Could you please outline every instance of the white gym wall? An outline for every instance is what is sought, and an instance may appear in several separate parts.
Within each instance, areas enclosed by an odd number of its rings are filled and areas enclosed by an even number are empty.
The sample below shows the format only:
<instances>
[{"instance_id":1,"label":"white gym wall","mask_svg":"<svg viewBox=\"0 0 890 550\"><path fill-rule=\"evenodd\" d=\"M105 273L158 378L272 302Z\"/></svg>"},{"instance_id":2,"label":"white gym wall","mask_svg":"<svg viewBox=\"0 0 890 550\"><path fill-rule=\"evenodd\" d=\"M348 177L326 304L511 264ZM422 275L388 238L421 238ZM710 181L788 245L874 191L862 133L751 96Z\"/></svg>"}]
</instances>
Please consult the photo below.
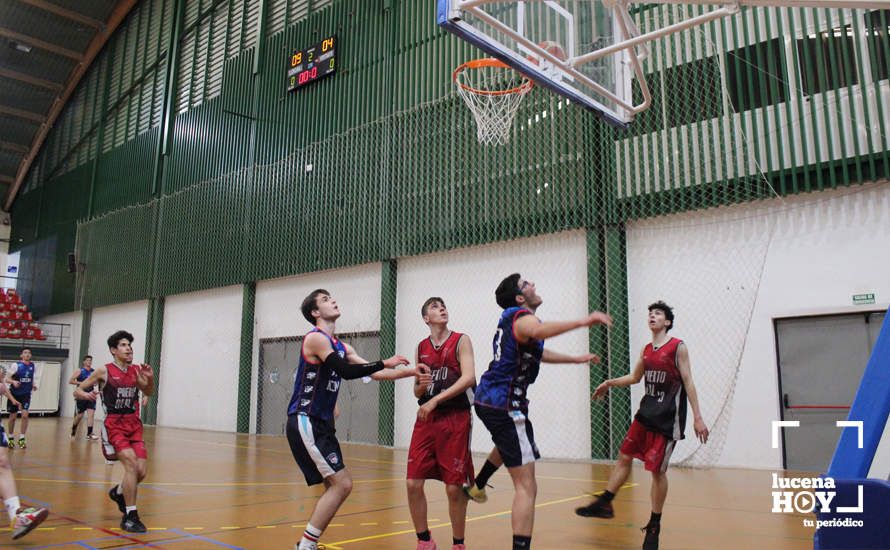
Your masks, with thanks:
<instances>
[{"instance_id":1,"label":"white gym wall","mask_svg":"<svg viewBox=\"0 0 890 550\"><path fill-rule=\"evenodd\" d=\"M581 318L587 313L586 243L584 231L568 232L402 259L399 260L396 329L397 352L407 355L413 363L417 344L430 333L421 317L419 308L430 295L443 298L449 311L449 328L470 335L474 347L477 380L482 376L492 358L492 340L501 311L495 301L494 290L503 278L515 272L534 282L543 302L537 313L543 321ZM529 389L530 407L529 417L534 425L536 442L543 457L590 458L589 376L586 365L543 365L537 380ZM409 445L418 406L410 383L397 384L395 404L395 447L405 447ZM587 330L577 330L548 341L546 347L575 355L588 352ZM493 446L487 430L474 414L472 451L487 453Z\"/></svg>"},{"instance_id":2,"label":"white gym wall","mask_svg":"<svg viewBox=\"0 0 890 550\"><path fill-rule=\"evenodd\" d=\"M765 201L755 204L689 213L628 224L627 232L631 351L634 358L650 337L645 318L647 305L660 297L676 308L677 328L670 334L684 339L689 345L693 374L700 393L711 391L706 382L709 370L724 373L733 359L725 351L727 340L747 336L731 403L725 445L715 465L733 467L782 468L781 449L770 448L770 422L781 418L773 318L886 309L890 298L890 185L883 183ZM884 479L890 469L890 437L886 433L872 468L872 476ZM686 440L674 454L679 459L692 451L694 438L690 409ZM875 291L878 303L867 306L852 306L852 294ZM642 394L642 384L632 389L632 403L635 409ZM703 411L707 423L711 424L717 412L712 407Z\"/></svg>"},{"instance_id":3,"label":"white gym wall","mask_svg":"<svg viewBox=\"0 0 890 550\"><path fill-rule=\"evenodd\" d=\"M225 431L236 430L238 374L240 351L242 287L238 285L172 296L165 298L162 345L158 392L157 425L162 426Z\"/></svg>"},{"instance_id":4,"label":"white gym wall","mask_svg":"<svg viewBox=\"0 0 890 550\"><path fill-rule=\"evenodd\" d=\"M339 305L342 317L337 321L337 332L343 334L356 332L379 331L380 323L381 263L375 263L341 269L258 282L256 286L255 317L251 394L251 430L255 432L259 354L259 343L260 339L299 336L306 334L312 327L303 317L300 307L304 298L315 289L322 288L328 290ZM366 357L372 361L378 358Z\"/></svg>"}]
</instances>

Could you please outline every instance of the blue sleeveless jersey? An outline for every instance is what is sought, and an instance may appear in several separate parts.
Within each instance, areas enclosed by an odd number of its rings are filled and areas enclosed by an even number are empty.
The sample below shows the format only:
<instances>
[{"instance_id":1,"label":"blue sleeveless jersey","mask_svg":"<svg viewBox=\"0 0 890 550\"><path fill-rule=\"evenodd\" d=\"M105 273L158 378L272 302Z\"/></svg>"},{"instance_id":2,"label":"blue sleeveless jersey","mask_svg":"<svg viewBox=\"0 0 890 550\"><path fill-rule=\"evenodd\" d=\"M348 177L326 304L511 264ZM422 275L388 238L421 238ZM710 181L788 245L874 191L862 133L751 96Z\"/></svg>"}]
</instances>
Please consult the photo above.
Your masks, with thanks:
<instances>
[{"instance_id":1,"label":"blue sleeveless jersey","mask_svg":"<svg viewBox=\"0 0 890 550\"><path fill-rule=\"evenodd\" d=\"M329 368L320 363L314 363L307 360L301 350L301 354L294 386L294 391L288 409L288 415L303 414L331 421L339 390L341 381L340 376ZM344 358L346 357L346 348L342 342L318 329L313 329L309 334L316 332L320 333L327 337L334 351ZM305 336L303 341L305 345Z\"/></svg>"},{"instance_id":2,"label":"blue sleeveless jersey","mask_svg":"<svg viewBox=\"0 0 890 550\"><path fill-rule=\"evenodd\" d=\"M20 361L15 365L17 365L15 374L14 374L11 379L21 382L18 388L10 386L10 392L17 396L22 395L27 395L31 393L33 389L35 366L33 362L27 363L27 364Z\"/></svg>"},{"instance_id":3,"label":"blue sleeveless jersey","mask_svg":"<svg viewBox=\"0 0 890 550\"><path fill-rule=\"evenodd\" d=\"M475 393L475 403L484 406L509 410L519 410L526 413L528 408L527 389L537 378L544 346L543 341L533 341L522 345L517 342L514 331L514 324L520 317L532 314L528 309L511 306L502 313L493 341L493 358L487 370L482 376Z\"/></svg>"},{"instance_id":4,"label":"blue sleeveless jersey","mask_svg":"<svg viewBox=\"0 0 890 550\"><path fill-rule=\"evenodd\" d=\"M75 381L82 382L85 380L93 373L93 369L88 369L81 367L78 375ZM91 386L84 390L88 393L92 391L93 387Z\"/></svg>"}]
</instances>

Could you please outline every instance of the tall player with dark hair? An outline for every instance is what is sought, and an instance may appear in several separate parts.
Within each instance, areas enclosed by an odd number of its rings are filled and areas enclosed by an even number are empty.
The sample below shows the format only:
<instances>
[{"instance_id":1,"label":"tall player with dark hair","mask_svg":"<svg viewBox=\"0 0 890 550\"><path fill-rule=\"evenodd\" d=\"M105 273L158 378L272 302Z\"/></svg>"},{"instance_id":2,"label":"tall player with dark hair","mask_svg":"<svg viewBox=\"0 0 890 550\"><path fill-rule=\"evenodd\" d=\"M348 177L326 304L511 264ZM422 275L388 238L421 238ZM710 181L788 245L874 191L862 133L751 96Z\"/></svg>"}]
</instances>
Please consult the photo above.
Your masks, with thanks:
<instances>
[{"instance_id":1,"label":"tall player with dark hair","mask_svg":"<svg viewBox=\"0 0 890 550\"><path fill-rule=\"evenodd\" d=\"M405 357L396 355L383 361L369 362L358 355L353 348L336 337L336 321L340 316L339 307L328 291L317 288L302 301L301 310L304 317L314 328L304 336L293 394L289 405L286 433L294 458L302 471L308 485L323 483L326 489L317 502L298 546L298 550L316 550L321 535L352 490L352 478L344 463L340 447L335 435L333 416L341 379L354 379L368 376L376 380L390 380L417 375L416 369L395 370L397 366L410 364Z\"/></svg>"},{"instance_id":2,"label":"tall player with dark hair","mask_svg":"<svg viewBox=\"0 0 890 550\"><path fill-rule=\"evenodd\" d=\"M468 496L478 502L485 502L485 483L502 463L507 467L513 482L515 492L512 507L513 550L530 548L534 519L534 505L537 491L534 462L541 457L535 444L532 426L528 416L527 389L537 378L541 362L562 364L598 362L599 358L593 354L571 356L543 348L545 340L573 330L599 324L611 326L612 320L608 314L596 311L579 320L541 322L534 314L543 301L537 293L535 284L515 273L502 280L495 292L497 304L503 309L493 341L493 359L482 377L475 394L475 411L491 434L495 446L476 478L475 483L466 488Z\"/></svg>"},{"instance_id":3,"label":"tall player with dark hair","mask_svg":"<svg viewBox=\"0 0 890 550\"><path fill-rule=\"evenodd\" d=\"M87 391L95 385L99 385L106 414L104 429L116 457L124 467L123 480L109 491L109 498L116 503L122 515L121 529L128 532L143 533L147 531L138 514L136 505L138 484L145 478L147 470L147 454L143 439L143 427L138 410L138 391L151 396L154 389L154 373L149 365L133 364L132 333L121 330L109 336L107 342L113 361L97 368L74 389L75 399L96 401L96 394Z\"/></svg>"},{"instance_id":4,"label":"tall player with dark hair","mask_svg":"<svg viewBox=\"0 0 890 550\"><path fill-rule=\"evenodd\" d=\"M418 539L417 550L436 550L437 546L431 537L427 520L427 503L424 491L425 479L436 479L445 483L452 529L453 550L465 550L464 544L467 500L461 488L472 481L473 467L470 451L472 388L476 385L473 347L469 336L448 329L448 312L442 297L431 297L424 302L421 309L422 318L429 327L430 335L418 344L416 362L418 370L422 370L414 386L414 392L420 404L408 452L407 485L409 508Z\"/></svg>"},{"instance_id":5,"label":"tall player with dark hair","mask_svg":"<svg viewBox=\"0 0 890 550\"><path fill-rule=\"evenodd\" d=\"M692 408L694 421L693 425L696 436L703 443L707 442L709 431L701 415L696 389L692 377L688 351L682 340L668 336L668 332L674 325L673 309L661 300L648 306L648 323L653 340L644 347L631 373L622 377L606 380L596 388L593 398L602 398L610 388L628 386L645 379L645 393L633 421L621 446L618 461L611 474L605 491L590 504L576 509L577 515L610 519L615 516L611 502L630 474L633 458L641 459L652 476L651 500L652 510L649 522L645 527L644 550L657 550L660 531L660 521L668 490L667 469L669 460L677 441L684 438L687 399Z\"/></svg>"}]
</instances>

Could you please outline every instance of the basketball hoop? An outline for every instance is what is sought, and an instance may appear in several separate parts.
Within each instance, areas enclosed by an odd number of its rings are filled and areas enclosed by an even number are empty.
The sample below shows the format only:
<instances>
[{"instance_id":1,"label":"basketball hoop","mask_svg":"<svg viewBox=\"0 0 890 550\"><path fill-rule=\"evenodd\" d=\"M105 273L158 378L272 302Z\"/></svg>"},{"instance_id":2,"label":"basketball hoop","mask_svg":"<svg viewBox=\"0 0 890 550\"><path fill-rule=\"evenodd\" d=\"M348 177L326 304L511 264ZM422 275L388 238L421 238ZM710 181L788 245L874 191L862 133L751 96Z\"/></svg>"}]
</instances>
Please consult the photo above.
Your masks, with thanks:
<instances>
[{"instance_id":1,"label":"basketball hoop","mask_svg":"<svg viewBox=\"0 0 890 550\"><path fill-rule=\"evenodd\" d=\"M453 71L452 78L458 92L471 110L477 126L477 140L483 144L505 145L509 140L512 123L522 99L533 88L533 82L504 63L494 58L483 58L469 61L459 66ZM517 74L521 80L517 86Z\"/></svg>"}]
</instances>

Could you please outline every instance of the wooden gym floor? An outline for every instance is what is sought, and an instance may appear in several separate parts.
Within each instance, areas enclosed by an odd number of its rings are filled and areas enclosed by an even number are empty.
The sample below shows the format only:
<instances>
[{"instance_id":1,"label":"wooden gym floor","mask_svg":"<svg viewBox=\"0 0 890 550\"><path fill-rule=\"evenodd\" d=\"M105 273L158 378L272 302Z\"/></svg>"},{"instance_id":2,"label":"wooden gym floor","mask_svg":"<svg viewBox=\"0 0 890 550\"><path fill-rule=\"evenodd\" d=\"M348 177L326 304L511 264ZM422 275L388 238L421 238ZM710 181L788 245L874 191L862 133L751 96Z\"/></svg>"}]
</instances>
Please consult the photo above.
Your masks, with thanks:
<instances>
[{"instance_id":1,"label":"wooden gym floor","mask_svg":"<svg viewBox=\"0 0 890 550\"><path fill-rule=\"evenodd\" d=\"M78 438L72 442L68 436L70 418L33 418L29 427L27 449L10 451L19 493L25 502L50 506L51 514L41 527L19 541L8 540L8 528L0 531L0 548L70 549L155 548L194 550L227 548L293 549L321 490L305 486L284 437L250 436L169 428L145 429L150 471L139 492L139 514L150 531L142 536L119 531L120 515L105 493L121 476L121 466L105 464L97 443ZM661 549L812 549L812 529L801 526L804 516L771 514L770 471L714 469L708 470L670 469L671 487L662 523ZM616 519L604 520L576 517L574 507L588 502L590 492L603 489L610 466L546 461L537 463L538 493L533 549L639 548L643 540L639 529L649 518L649 474L639 465L615 501ZM415 541L405 494L405 451L344 444L345 461L354 475L354 491L321 539L328 549L414 549ZM493 476L487 504L469 503L466 544L474 550L511 548L510 511L512 485L503 469ZM437 482L427 482L431 532L441 548L450 549L450 528L443 485ZM477 469L484 457L476 456Z\"/></svg>"}]
</instances>

